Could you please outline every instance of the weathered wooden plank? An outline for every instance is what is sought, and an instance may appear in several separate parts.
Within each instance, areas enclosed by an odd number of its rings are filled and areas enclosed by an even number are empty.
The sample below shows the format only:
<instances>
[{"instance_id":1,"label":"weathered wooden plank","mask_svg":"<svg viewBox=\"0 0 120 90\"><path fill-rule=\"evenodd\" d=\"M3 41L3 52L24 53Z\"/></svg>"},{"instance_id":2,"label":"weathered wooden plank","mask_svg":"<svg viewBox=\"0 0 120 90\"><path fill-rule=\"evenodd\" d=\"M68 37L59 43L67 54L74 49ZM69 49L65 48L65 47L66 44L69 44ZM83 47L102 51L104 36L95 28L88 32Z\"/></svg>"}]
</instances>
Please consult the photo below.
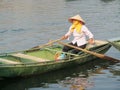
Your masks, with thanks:
<instances>
[{"instance_id":1,"label":"weathered wooden plank","mask_svg":"<svg viewBox=\"0 0 120 90\"><path fill-rule=\"evenodd\" d=\"M36 57L34 56L24 54L20 53L15 53L17 54L12 54L12 56L23 58L32 60L33 61L40 62L47 61L51 61L46 59Z\"/></svg>"},{"instance_id":2,"label":"weathered wooden plank","mask_svg":"<svg viewBox=\"0 0 120 90\"><path fill-rule=\"evenodd\" d=\"M21 62L12 61L7 59L0 58L0 62L2 62L6 64L21 64Z\"/></svg>"}]
</instances>

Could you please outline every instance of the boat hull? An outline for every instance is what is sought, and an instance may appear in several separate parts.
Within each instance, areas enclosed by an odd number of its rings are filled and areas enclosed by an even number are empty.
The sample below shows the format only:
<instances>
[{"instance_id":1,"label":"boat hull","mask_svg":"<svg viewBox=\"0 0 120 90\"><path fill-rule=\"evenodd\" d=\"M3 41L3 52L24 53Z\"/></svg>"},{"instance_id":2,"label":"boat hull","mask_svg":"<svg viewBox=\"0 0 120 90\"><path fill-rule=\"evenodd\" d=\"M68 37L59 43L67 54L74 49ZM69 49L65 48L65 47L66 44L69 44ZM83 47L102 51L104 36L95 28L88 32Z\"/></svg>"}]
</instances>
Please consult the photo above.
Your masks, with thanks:
<instances>
[{"instance_id":1,"label":"boat hull","mask_svg":"<svg viewBox=\"0 0 120 90\"><path fill-rule=\"evenodd\" d=\"M83 64L92 60L96 59L98 57L85 53L81 54L79 57L71 58L73 59L63 60L52 61L42 62L31 63L23 64L25 63L19 64L8 64L0 65L0 77L4 78L5 77L20 77L32 75L35 75L51 71L61 69L67 67L69 67L74 66L79 64ZM100 53L104 53L112 46L108 44L104 44L106 45L101 46L93 51Z\"/></svg>"},{"instance_id":2,"label":"boat hull","mask_svg":"<svg viewBox=\"0 0 120 90\"><path fill-rule=\"evenodd\" d=\"M120 37L116 37L118 38L115 38L108 40L110 44L118 50L120 51Z\"/></svg>"},{"instance_id":3,"label":"boat hull","mask_svg":"<svg viewBox=\"0 0 120 90\"><path fill-rule=\"evenodd\" d=\"M112 45L114 47L118 50L120 51L120 40L118 41L110 42Z\"/></svg>"}]
</instances>

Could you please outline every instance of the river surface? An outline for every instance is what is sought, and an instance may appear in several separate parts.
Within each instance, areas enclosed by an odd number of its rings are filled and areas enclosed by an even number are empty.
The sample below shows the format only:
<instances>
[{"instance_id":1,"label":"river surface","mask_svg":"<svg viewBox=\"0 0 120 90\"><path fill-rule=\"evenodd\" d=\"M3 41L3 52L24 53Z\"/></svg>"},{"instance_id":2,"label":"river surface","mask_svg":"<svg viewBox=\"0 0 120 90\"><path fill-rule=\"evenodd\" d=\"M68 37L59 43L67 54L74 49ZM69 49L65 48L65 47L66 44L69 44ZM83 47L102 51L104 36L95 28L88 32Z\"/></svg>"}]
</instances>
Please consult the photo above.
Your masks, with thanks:
<instances>
[{"instance_id":1,"label":"river surface","mask_svg":"<svg viewBox=\"0 0 120 90\"><path fill-rule=\"evenodd\" d=\"M77 14L80 14L82 18L86 21L86 25L94 35L95 39L99 39L106 40L118 37L120 37L120 0L0 0L0 53L3 53L15 51L19 51L33 47L37 45L44 44L48 42L50 40L54 40L59 38L66 33L70 25L69 21L68 23L68 18ZM31 77L0 80L0 90L80 90L80 85L82 85L81 89L85 87L85 90L120 90L120 64L115 64L107 62L102 61L98 59L100 61L96 62L93 62L89 64L86 64L82 66L77 66L73 68L69 68L58 71L45 74ZM113 47L105 54L115 58L120 59L120 52L115 49ZM74 86L77 84L78 86Z\"/></svg>"}]
</instances>

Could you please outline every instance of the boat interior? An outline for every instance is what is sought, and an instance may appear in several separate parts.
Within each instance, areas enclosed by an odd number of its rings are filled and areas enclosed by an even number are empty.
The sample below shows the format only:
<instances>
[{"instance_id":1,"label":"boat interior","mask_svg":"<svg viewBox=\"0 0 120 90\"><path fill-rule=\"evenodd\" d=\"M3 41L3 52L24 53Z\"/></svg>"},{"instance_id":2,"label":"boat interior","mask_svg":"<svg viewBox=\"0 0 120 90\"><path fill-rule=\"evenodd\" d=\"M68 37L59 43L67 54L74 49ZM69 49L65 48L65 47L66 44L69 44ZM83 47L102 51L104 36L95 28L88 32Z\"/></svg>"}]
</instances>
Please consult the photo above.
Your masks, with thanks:
<instances>
[{"instance_id":1,"label":"boat interior","mask_svg":"<svg viewBox=\"0 0 120 90\"><path fill-rule=\"evenodd\" d=\"M6 53L0 54L0 65L10 64L14 65L15 64L24 64L33 63L44 62L55 61L56 57L62 53L64 53L66 52L62 52L62 47L64 46L58 45L52 45L54 46L49 47L51 46L43 48L42 48L38 50L34 51L26 52L27 51L18 52L10 53ZM93 49L99 48L109 43L107 41L95 40L95 44L93 45L89 45L89 43L86 47L86 49L91 50L95 50ZM68 56L74 55L72 56L78 56L76 57L81 56L79 55L85 53L81 51L80 52L79 54L73 54L69 52L66 53Z\"/></svg>"}]
</instances>

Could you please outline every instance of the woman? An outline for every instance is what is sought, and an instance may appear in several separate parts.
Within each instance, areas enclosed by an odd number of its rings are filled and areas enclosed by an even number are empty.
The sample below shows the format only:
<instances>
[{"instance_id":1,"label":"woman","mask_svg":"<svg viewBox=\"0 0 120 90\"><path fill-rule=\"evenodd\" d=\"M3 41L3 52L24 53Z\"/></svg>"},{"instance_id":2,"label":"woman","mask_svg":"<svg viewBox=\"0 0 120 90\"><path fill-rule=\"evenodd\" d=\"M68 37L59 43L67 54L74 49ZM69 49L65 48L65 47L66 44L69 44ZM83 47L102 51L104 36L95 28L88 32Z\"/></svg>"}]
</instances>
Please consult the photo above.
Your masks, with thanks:
<instances>
[{"instance_id":1,"label":"woman","mask_svg":"<svg viewBox=\"0 0 120 90\"><path fill-rule=\"evenodd\" d=\"M85 49L83 48L85 48L87 43L94 44L94 36L93 35L88 29L85 25L85 21L79 16L81 15L76 15L74 16L69 18L69 22L73 23L72 24L70 27L68 32L63 36L62 37L63 41L65 39L69 39L69 38L71 35L72 33L74 38L73 41L70 43L68 44L81 48ZM67 51L72 50L72 53L76 54L80 51L79 50L71 48L72 47L64 46L63 51L64 52L69 52ZM59 58L59 59L63 59L65 56L63 53ZM88 36L88 40L87 42L86 36Z\"/></svg>"}]
</instances>

